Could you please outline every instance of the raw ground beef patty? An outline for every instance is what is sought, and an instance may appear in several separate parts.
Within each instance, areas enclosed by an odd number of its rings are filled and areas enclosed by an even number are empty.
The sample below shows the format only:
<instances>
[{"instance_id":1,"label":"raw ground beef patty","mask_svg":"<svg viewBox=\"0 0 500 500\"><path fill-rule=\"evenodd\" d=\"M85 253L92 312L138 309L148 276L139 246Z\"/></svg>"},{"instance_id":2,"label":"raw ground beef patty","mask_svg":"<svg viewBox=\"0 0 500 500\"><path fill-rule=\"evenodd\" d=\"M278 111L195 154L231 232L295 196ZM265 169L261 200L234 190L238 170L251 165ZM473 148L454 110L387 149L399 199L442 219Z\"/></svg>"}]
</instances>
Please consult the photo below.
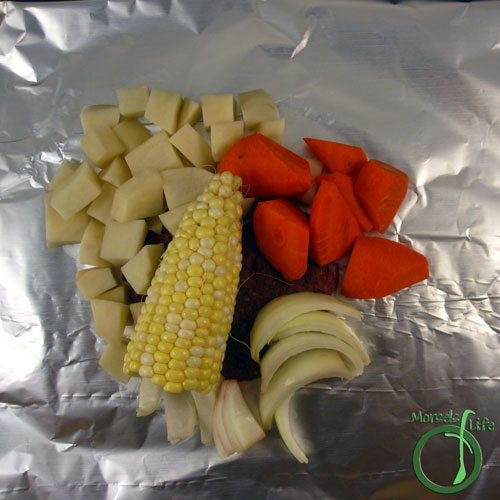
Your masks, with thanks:
<instances>
[{"instance_id":1,"label":"raw ground beef patty","mask_svg":"<svg viewBox=\"0 0 500 500\"><path fill-rule=\"evenodd\" d=\"M228 379L249 380L260 376L259 367L251 358L248 347L235 339L240 340L249 346L249 335L256 316L260 309L271 300L279 296L296 292L310 291L333 294L337 288L338 280L338 267L334 264L319 266L313 262L309 261L307 273L299 280L290 283L284 279L279 272L274 269L258 250L253 230L252 219L252 212L245 217L242 240L243 255L242 268L240 275L240 282L233 322L222 372L223 376Z\"/></svg>"}]
</instances>

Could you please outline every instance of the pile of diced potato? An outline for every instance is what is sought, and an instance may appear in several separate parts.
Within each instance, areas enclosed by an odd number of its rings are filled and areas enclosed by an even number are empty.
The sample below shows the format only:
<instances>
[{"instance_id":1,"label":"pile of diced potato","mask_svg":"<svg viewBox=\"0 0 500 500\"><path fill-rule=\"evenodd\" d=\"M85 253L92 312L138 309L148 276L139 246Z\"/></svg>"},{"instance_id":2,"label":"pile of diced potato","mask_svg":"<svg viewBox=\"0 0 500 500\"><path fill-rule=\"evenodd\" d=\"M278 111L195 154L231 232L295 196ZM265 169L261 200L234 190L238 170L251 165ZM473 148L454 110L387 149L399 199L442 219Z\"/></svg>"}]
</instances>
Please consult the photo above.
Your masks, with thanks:
<instances>
[{"instance_id":1,"label":"pile of diced potato","mask_svg":"<svg viewBox=\"0 0 500 500\"><path fill-rule=\"evenodd\" d=\"M44 199L47 247L80 243L80 264L86 267L76 273L76 283L85 299L90 300L96 332L107 344L99 364L116 380L126 383L129 378L121 371L126 350L126 326L137 319L142 303L129 303L130 287L138 296L146 293L164 249L164 244L145 244L148 231L161 233L164 226L173 236L189 202L195 200L214 175L217 164L232 145L246 134L260 132L280 143L284 130L284 123L272 98L262 89L239 93L239 111L232 94L202 94L199 103L174 92L142 86L118 89L116 93L118 105L91 105L84 108L80 115L83 132L81 146L88 160L79 163L65 158L50 183Z\"/></svg>"}]
</instances>

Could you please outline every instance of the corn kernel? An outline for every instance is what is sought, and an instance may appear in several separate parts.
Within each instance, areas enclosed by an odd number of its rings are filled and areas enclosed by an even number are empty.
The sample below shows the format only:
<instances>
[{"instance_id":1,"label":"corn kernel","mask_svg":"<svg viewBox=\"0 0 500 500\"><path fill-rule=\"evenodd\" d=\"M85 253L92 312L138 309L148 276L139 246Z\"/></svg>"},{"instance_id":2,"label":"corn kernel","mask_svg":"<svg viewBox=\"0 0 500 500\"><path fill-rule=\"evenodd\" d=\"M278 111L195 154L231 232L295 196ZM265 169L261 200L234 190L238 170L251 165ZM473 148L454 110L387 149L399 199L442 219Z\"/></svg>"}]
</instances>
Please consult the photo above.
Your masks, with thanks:
<instances>
[{"instance_id":1,"label":"corn kernel","mask_svg":"<svg viewBox=\"0 0 500 500\"><path fill-rule=\"evenodd\" d=\"M200 277L189 277L188 281L188 285L191 287L201 288L203 285L203 279Z\"/></svg>"},{"instance_id":2,"label":"corn kernel","mask_svg":"<svg viewBox=\"0 0 500 500\"><path fill-rule=\"evenodd\" d=\"M186 291L186 295L188 298L189 299L199 299L201 296L201 292L200 288L196 287L188 287ZM186 307L192 307L187 305L186 305Z\"/></svg>"},{"instance_id":3,"label":"corn kernel","mask_svg":"<svg viewBox=\"0 0 500 500\"><path fill-rule=\"evenodd\" d=\"M157 348L156 349L156 345L148 344L146 344L145 348L145 352L147 353L154 354Z\"/></svg>"},{"instance_id":4,"label":"corn kernel","mask_svg":"<svg viewBox=\"0 0 500 500\"><path fill-rule=\"evenodd\" d=\"M167 372L168 368L167 364L161 363L155 363L153 366L153 370L155 374L159 374L163 375Z\"/></svg>"},{"instance_id":5,"label":"corn kernel","mask_svg":"<svg viewBox=\"0 0 500 500\"><path fill-rule=\"evenodd\" d=\"M171 393L178 393L182 392L183 388L182 384L170 381L169 381L164 385L164 390Z\"/></svg>"},{"instance_id":6,"label":"corn kernel","mask_svg":"<svg viewBox=\"0 0 500 500\"><path fill-rule=\"evenodd\" d=\"M214 297L212 294L208 294L206 295L202 295L200 298L200 304L206 306L212 306L214 302Z\"/></svg>"},{"instance_id":7,"label":"corn kernel","mask_svg":"<svg viewBox=\"0 0 500 500\"><path fill-rule=\"evenodd\" d=\"M139 370L139 376L142 377L151 378L153 375L154 374L153 370L151 366L143 365L142 365Z\"/></svg>"},{"instance_id":8,"label":"corn kernel","mask_svg":"<svg viewBox=\"0 0 500 500\"><path fill-rule=\"evenodd\" d=\"M192 343L192 341L191 340L186 338L178 337L176 341L175 342L175 346L181 348L188 349L191 347Z\"/></svg>"},{"instance_id":9,"label":"corn kernel","mask_svg":"<svg viewBox=\"0 0 500 500\"><path fill-rule=\"evenodd\" d=\"M172 301L171 297L168 295L161 295L158 301L158 304L165 305L169 305Z\"/></svg>"},{"instance_id":10,"label":"corn kernel","mask_svg":"<svg viewBox=\"0 0 500 500\"><path fill-rule=\"evenodd\" d=\"M213 361L211 358L202 357L201 356L200 361L201 362L200 367L203 369L208 369L212 367Z\"/></svg>"},{"instance_id":11,"label":"corn kernel","mask_svg":"<svg viewBox=\"0 0 500 500\"><path fill-rule=\"evenodd\" d=\"M215 345L215 336L211 335L206 335L208 336L205 339L205 346L210 347L214 347ZM207 333L208 334L208 330Z\"/></svg>"},{"instance_id":12,"label":"corn kernel","mask_svg":"<svg viewBox=\"0 0 500 500\"><path fill-rule=\"evenodd\" d=\"M207 284L211 284L215 278L215 274L212 272L206 272L204 275L204 279Z\"/></svg>"},{"instance_id":13,"label":"corn kernel","mask_svg":"<svg viewBox=\"0 0 500 500\"><path fill-rule=\"evenodd\" d=\"M167 382L165 377L163 376L164 375L154 374L151 379L153 383L160 386L164 386L166 383Z\"/></svg>"},{"instance_id":14,"label":"corn kernel","mask_svg":"<svg viewBox=\"0 0 500 500\"><path fill-rule=\"evenodd\" d=\"M206 338L209 336L209 332L207 328L197 327L195 331L196 336L202 338Z\"/></svg>"},{"instance_id":15,"label":"corn kernel","mask_svg":"<svg viewBox=\"0 0 500 500\"><path fill-rule=\"evenodd\" d=\"M182 316L185 320L186 319L194 321L198 318L199 315L197 309L195 309L187 308L187 307L183 310L182 315Z\"/></svg>"},{"instance_id":16,"label":"corn kernel","mask_svg":"<svg viewBox=\"0 0 500 500\"><path fill-rule=\"evenodd\" d=\"M213 357L215 362L220 362L222 361L224 357L224 353L222 353L219 349L215 349Z\"/></svg>"},{"instance_id":17,"label":"corn kernel","mask_svg":"<svg viewBox=\"0 0 500 500\"><path fill-rule=\"evenodd\" d=\"M190 277L199 277L203 276L204 271L202 266L199 264L190 264L188 268L187 267L187 272Z\"/></svg>"},{"instance_id":18,"label":"corn kernel","mask_svg":"<svg viewBox=\"0 0 500 500\"><path fill-rule=\"evenodd\" d=\"M166 364L170 361L170 357L167 352L163 351L156 351L154 355L154 360L158 363L162 363ZM173 346L170 344L168 345L171 345L170 349L170 351Z\"/></svg>"},{"instance_id":19,"label":"corn kernel","mask_svg":"<svg viewBox=\"0 0 500 500\"><path fill-rule=\"evenodd\" d=\"M172 242L175 246L177 249L188 248L189 243L188 239L187 239L180 236L173 239Z\"/></svg>"},{"instance_id":20,"label":"corn kernel","mask_svg":"<svg viewBox=\"0 0 500 500\"><path fill-rule=\"evenodd\" d=\"M207 380L199 380L198 385L198 389L196 389L200 392L205 393L209 392L211 386L209 385L209 381Z\"/></svg>"},{"instance_id":21,"label":"corn kernel","mask_svg":"<svg viewBox=\"0 0 500 500\"><path fill-rule=\"evenodd\" d=\"M208 318L211 316L212 312L212 308L208 306L200 306L199 311L200 316L206 317Z\"/></svg>"},{"instance_id":22,"label":"corn kernel","mask_svg":"<svg viewBox=\"0 0 500 500\"><path fill-rule=\"evenodd\" d=\"M209 379L210 375L211 375L211 371L208 369L202 369L201 368L199 377L200 381Z\"/></svg>"},{"instance_id":23,"label":"corn kernel","mask_svg":"<svg viewBox=\"0 0 500 500\"><path fill-rule=\"evenodd\" d=\"M199 383L198 380L192 379L187 379L183 381L182 385L184 390L189 391L197 391L199 387Z\"/></svg>"},{"instance_id":24,"label":"corn kernel","mask_svg":"<svg viewBox=\"0 0 500 500\"><path fill-rule=\"evenodd\" d=\"M179 270L176 274L177 279L180 281L188 282L186 281L189 279L189 275L186 269L181 269L183 270ZM187 259L186 262L188 262Z\"/></svg>"},{"instance_id":25,"label":"corn kernel","mask_svg":"<svg viewBox=\"0 0 500 500\"><path fill-rule=\"evenodd\" d=\"M185 261L188 261L190 257L193 252L193 250L189 248L190 242L191 242L191 238L189 234L187 234L188 240L188 247L179 250L179 255L182 260L178 263Z\"/></svg>"},{"instance_id":26,"label":"corn kernel","mask_svg":"<svg viewBox=\"0 0 500 500\"><path fill-rule=\"evenodd\" d=\"M161 334L161 337L162 341L173 344L177 338L177 336L175 333L171 332L165 332Z\"/></svg>"},{"instance_id":27,"label":"corn kernel","mask_svg":"<svg viewBox=\"0 0 500 500\"><path fill-rule=\"evenodd\" d=\"M202 347L205 345L205 339L201 337L194 337L191 342L193 346Z\"/></svg>"},{"instance_id":28,"label":"corn kernel","mask_svg":"<svg viewBox=\"0 0 500 500\"><path fill-rule=\"evenodd\" d=\"M209 379L209 383L212 385L214 385L218 381L220 377L220 373L218 372L214 372L210 375Z\"/></svg>"},{"instance_id":29,"label":"corn kernel","mask_svg":"<svg viewBox=\"0 0 500 500\"><path fill-rule=\"evenodd\" d=\"M139 350L133 347L129 354L129 360L137 361L140 360L140 359L142 355L142 351Z\"/></svg>"},{"instance_id":30,"label":"corn kernel","mask_svg":"<svg viewBox=\"0 0 500 500\"><path fill-rule=\"evenodd\" d=\"M173 370L182 371L186 370L186 366L187 366L185 361L175 360L177 359L171 359L168 364L168 368L169 368Z\"/></svg>"},{"instance_id":31,"label":"corn kernel","mask_svg":"<svg viewBox=\"0 0 500 500\"><path fill-rule=\"evenodd\" d=\"M184 308L184 304L182 303L172 302L169 306L169 310L176 313L181 314Z\"/></svg>"},{"instance_id":32,"label":"corn kernel","mask_svg":"<svg viewBox=\"0 0 500 500\"><path fill-rule=\"evenodd\" d=\"M175 346L172 350L171 349L170 355L172 359L185 360L187 360L190 356L189 350L185 348Z\"/></svg>"},{"instance_id":33,"label":"corn kernel","mask_svg":"<svg viewBox=\"0 0 500 500\"><path fill-rule=\"evenodd\" d=\"M185 293L181 292L174 292L173 296L172 294L172 299L174 303L184 304L186 297Z\"/></svg>"},{"instance_id":34,"label":"corn kernel","mask_svg":"<svg viewBox=\"0 0 500 500\"><path fill-rule=\"evenodd\" d=\"M129 369L131 373L138 373L139 370L141 366L140 361L136 361L134 360L129 363Z\"/></svg>"},{"instance_id":35,"label":"corn kernel","mask_svg":"<svg viewBox=\"0 0 500 500\"><path fill-rule=\"evenodd\" d=\"M189 367L200 367L201 365L201 361L199 357L194 356L190 356L186 362Z\"/></svg>"},{"instance_id":36,"label":"corn kernel","mask_svg":"<svg viewBox=\"0 0 500 500\"><path fill-rule=\"evenodd\" d=\"M166 377L169 382L173 382L180 383L184 380L185 377L183 372L178 370L169 369L166 373Z\"/></svg>"}]
</instances>

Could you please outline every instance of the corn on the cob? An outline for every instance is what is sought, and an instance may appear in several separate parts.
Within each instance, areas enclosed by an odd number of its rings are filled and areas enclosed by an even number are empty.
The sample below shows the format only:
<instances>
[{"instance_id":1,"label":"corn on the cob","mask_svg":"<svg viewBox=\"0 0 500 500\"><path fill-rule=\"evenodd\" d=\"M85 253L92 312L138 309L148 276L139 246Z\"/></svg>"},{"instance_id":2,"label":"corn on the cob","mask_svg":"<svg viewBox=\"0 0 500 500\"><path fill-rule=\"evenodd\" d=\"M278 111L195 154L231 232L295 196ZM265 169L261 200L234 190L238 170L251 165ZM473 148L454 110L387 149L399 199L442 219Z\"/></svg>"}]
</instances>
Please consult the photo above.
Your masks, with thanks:
<instances>
[{"instance_id":1,"label":"corn on the cob","mask_svg":"<svg viewBox=\"0 0 500 500\"><path fill-rule=\"evenodd\" d=\"M150 286L125 356L124 371L129 375L151 378L152 382L163 387L166 391L176 393L186 389L207 393L219 379L225 352L227 338L231 327L241 267L241 235L242 195L239 189L242 179L227 172L216 175L196 201L189 205L173 238L163 255Z\"/></svg>"}]
</instances>

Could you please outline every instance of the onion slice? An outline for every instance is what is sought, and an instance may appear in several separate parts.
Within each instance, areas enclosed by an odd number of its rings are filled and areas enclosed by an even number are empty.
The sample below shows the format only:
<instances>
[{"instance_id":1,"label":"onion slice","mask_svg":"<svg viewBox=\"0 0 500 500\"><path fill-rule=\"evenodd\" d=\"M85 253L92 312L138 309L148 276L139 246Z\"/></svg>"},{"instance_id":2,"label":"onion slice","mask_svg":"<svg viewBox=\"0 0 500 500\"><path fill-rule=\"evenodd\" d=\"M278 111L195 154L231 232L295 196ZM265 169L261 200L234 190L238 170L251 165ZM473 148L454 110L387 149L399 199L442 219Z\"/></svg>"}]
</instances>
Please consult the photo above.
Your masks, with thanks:
<instances>
[{"instance_id":1,"label":"onion slice","mask_svg":"<svg viewBox=\"0 0 500 500\"><path fill-rule=\"evenodd\" d=\"M213 425L215 406L218 391L220 386L220 382L213 386L209 393L201 393L196 391L192 391L192 395L199 419L199 422L201 441L206 446L214 444L213 431Z\"/></svg>"},{"instance_id":2,"label":"onion slice","mask_svg":"<svg viewBox=\"0 0 500 500\"><path fill-rule=\"evenodd\" d=\"M237 380L227 380L222 383L226 386L223 395L223 425L232 447L238 454L253 446L257 442L265 437L264 432L253 416L242 394Z\"/></svg>"},{"instance_id":3,"label":"onion slice","mask_svg":"<svg viewBox=\"0 0 500 500\"><path fill-rule=\"evenodd\" d=\"M194 433L198 419L197 413L192 395L190 391L185 391L178 393L170 393L163 390L163 400L165 408L165 414L168 439L171 443L175 443L179 441L189 439Z\"/></svg>"},{"instance_id":4,"label":"onion slice","mask_svg":"<svg viewBox=\"0 0 500 500\"><path fill-rule=\"evenodd\" d=\"M216 401L214 410L213 427L213 436L216 449L221 458L225 458L235 453L236 452L232 446L225 429L223 416L224 408L224 398L227 386L223 382L221 382Z\"/></svg>"},{"instance_id":5,"label":"onion slice","mask_svg":"<svg viewBox=\"0 0 500 500\"><path fill-rule=\"evenodd\" d=\"M150 378L142 377L140 387L138 401L138 407L136 413L137 418L152 414L157 409L160 402L163 391L163 388L152 382Z\"/></svg>"},{"instance_id":6,"label":"onion slice","mask_svg":"<svg viewBox=\"0 0 500 500\"><path fill-rule=\"evenodd\" d=\"M277 408L298 389L308 384L321 379L333 377L338 377L348 379L352 378L352 374L346 366L338 352L328 349L315 349L300 353L286 361L276 372L270 382L267 391L261 394L259 406L264 429L271 429L273 417Z\"/></svg>"},{"instance_id":7,"label":"onion slice","mask_svg":"<svg viewBox=\"0 0 500 500\"><path fill-rule=\"evenodd\" d=\"M276 409L275 416L276 424L279 432L285 444L290 451L300 463L308 463L308 459L304 452L298 443L291 428L289 410L290 402L293 395L291 395Z\"/></svg>"},{"instance_id":8,"label":"onion slice","mask_svg":"<svg viewBox=\"0 0 500 500\"><path fill-rule=\"evenodd\" d=\"M360 355L350 345L335 337L324 333L304 332L287 337L271 346L262 359L260 368L262 377L261 392L265 392L275 372L290 358L305 351L316 349L329 349L337 351L345 357L352 377L362 375L364 368Z\"/></svg>"},{"instance_id":9,"label":"onion slice","mask_svg":"<svg viewBox=\"0 0 500 500\"><path fill-rule=\"evenodd\" d=\"M325 310L355 318L360 318L360 312L355 308L331 296L325 294L312 292L300 292L291 294L284 295L272 300L259 311L250 334L250 338L251 356L254 361L259 362L261 349L273 338L277 330L283 326L289 320L301 314L312 311Z\"/></svg>"},{"instance_id":10,"label":"onion slice","mask_svg":"<svg viewBox=\"0 0 500 500\"><path fill-rule=\"evenodd\" d=\"M318 332L333 335L348 344L358 352L364 364L367 365L370 363L370 358L366 348L353 329L342 320L329 312L323 311L312 311L300 315L286 322L276 333L272 339L273 343L298 333L309 331Z\"/></svg>"}]
</instances>

